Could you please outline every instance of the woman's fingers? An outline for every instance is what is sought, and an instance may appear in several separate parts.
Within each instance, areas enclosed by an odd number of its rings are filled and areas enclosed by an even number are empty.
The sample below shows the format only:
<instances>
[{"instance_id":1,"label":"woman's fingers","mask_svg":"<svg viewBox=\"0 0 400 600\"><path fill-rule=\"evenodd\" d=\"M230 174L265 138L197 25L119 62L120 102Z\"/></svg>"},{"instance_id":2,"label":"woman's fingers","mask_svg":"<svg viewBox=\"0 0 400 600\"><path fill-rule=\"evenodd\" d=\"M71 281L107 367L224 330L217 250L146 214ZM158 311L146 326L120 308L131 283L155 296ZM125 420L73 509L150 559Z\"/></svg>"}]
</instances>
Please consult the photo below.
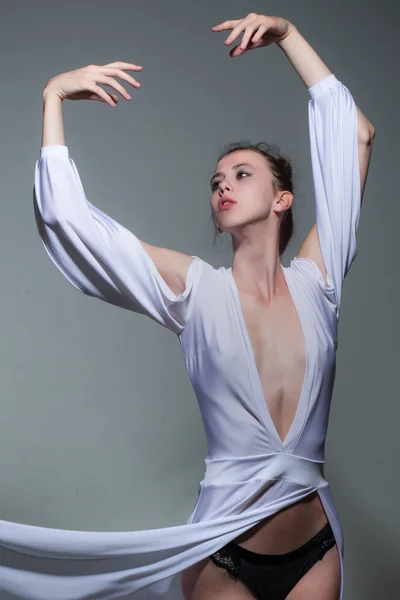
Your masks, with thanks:
<instances>
[{"instance_id":1,"label":"woman's fingers","mask_svg":"<svg viewBox=\"0 0 400 600\"><path fill-rule=\"evenodd\" d=\"M55 76L49 80L46 87L53 92L63 100L69 98L73 100L90 99L100 100L114 106L118 101L118 97L114 94L110 95L97 84L104 84L110 86L120 93L123 98L130 101L131 97L127 91L116 79L117 76L136 88L140 88L141 84L133 77L124 70L141 71L142 66L122 61L117 61L106 65L99 65L91 64L81 68Z\"/></svg>"},{"instance_id":2,"label":"woman's fingers","mask_svg":"<svg viewBox=\"0 0 400 600\"><path fill-rule=\"evenodd\" d=\"M123 72L123 70L127 70L140 71L144 68L142 66L134 64L135 63L129 63L121 61L114 61L116 62L109 63L102 65L99 66L100 69L104 70L108 69L109 71L111 69L116 72L119 71L119 72Z\"/></svg>"},{"instance_id":3,"label":"woman's fingers","mask_svg":"<svg viewBox=\"0 0 400 600\"><path fill-rule=\"evenodd\" d=\"M254 43L258 42L267 30L269 28L264 24L262 24L255 33L252 38L251 42Z\"/></svg>"},{"instance_id":4,"label":"woman's fingers","mask_svg":"<svg viewBox=\"0 0 400 600\"><path fill-rule=\"evenodd\" d=\"M132 98L131 97L123 86L118 83L114 78L106 75L102 75L98 77L97 78L97 82L100 83L107 85L117 90L125 99L129 100Z\"/></svg>"},{"instance_id":5,"label":"woman's fingers","mask_svg":"<svg viewBox=\"0 0 400 600\"><path fill-rule=\"evenodd\" d=\"M116 76L126 81L135 87L140 87L141 85L136 79L121 69L116 67L109 67L111 66L103 68L103 72L104 74L110 76Z\"/></svg>"},{"instance_id":6,"label":"woman's fingers","mask_svg":"<svg viewBox=\"0 0 400 600\"><path fill-rule=\"evenodd\" d=\"M246 28L244 32L242 40L240 44L240 49L245 50L256 28L253 24L246 27Z\"/></svg>"},{"instance_id":7,"label":"woman's fingers","mask_svg":"<svg viewBox=\"0 0 400 600\"><path fill-rule=\"evenodd\" d=\"M229 20L221 23L217 25L212 27L212 29L216 31L220 31L228 29L232 29L242 20Z\"/></svg>"},{"instance_id":8,"label":"woman's fingers","mask_svg":"<svg viewBox=\"0 0 400 600\"><path fill-rule=\"evenodd\" d=\"M235 57L239 56L247 51L248 50L242 50L240 46L241 45L238 45L231 49L229 54L230 54L231 57Z\"/></svg>"},{"instance_id":9,"label":"woman's fingers","mask_svg":"<svg viewBox=\"0 0 400 600\"><path fill-rule=\"evenodd\" d=\"M114 79L114 77L118 77L129 83L136 88L140 88L141 84L133 77L122 69L141 70L142 66L137 65L120 61L108 64L101 67L102 75L97 78L98 83L102 83L116 89L126 100L130 100L131 96L121 84Z\"/></svg>"},{"instance_id":10,"label":"woman's fingers","mask_svg":"<svg viewBox=\"0 0 400 600\"><path fill-rule=\"evenodd\" d=\"M112 93L108 94L111 96L115 103L118 103L119 101L119 99L117 95Z\"/></svg>"},{"instance_id":11,"label":"woman's fingers","mask_svg":"<svg viewBox=\"0 0 400 600\"><path fill-rule=\"evenodd\" d=\"M260 19L256 19L247 27L243 36L242 41L240 44L240 49L245 50L250 42L253 47L261 38L266 31L267 31L268 27L265 23L260 23Z\"/></svg>"},{"instance_id":12,"label":"woman's fingers","mask_svg":"<svg viewBox=\"0 0 400 600\"><path fill-rule=\"evenodd\" d=\"M106 100L102 98L95 93L89 93L85 99L97 101L104 103L106 102ZM119 101L116 100L117 96L113 94L109 94L109 95L113 100L115 104Z\"/></svg>"},{"instance_id":13,"label":"woman's fingers","mask_svg":"<svg viewBox=\"0 0 400 600\"><path fill-rule=\"evenodd\" d=\"M102 103L106 102L106 100L102 98L95 93L91 93L88 98L89 100L93 100L102 102ZM111 97L115 104L117 104L119 101L118 95L110 93L109 96Z\"/></svg>"},{"instance_id":14,"label":"woman's fingers","mask_svg":"<svg viewBox=\"0 0 400 600\"><path fill-rule=\"evenodd\" d=\"M226 21L215 28L216 31L219 31L227 29L233 29L225 41L226 46L230 44L235 40L237 36L249 26L251 22L256 20L258 15L251 13L246 17L240 20L230 21Z\"/></svg>"},{"instance_id":15,"label":"woman's fingers","mask_svg":"<svg viewBox=\"0 0 400 600\"><path fill-rule=\"evenodd\" d=\"M236 25L233 29L232 31L226 39L224 43L227 45L231 44L245 28L246 24L242 21Z\"/></svg>"},{"instance_id":16,"label":"woman's fingers","mask_svg":"<svg viewBox=\"0 0 400 600\"><path fill-rule=\"evenodd\" d=\"M109 94L99 86L94 83L88 83L87 85L87 89L97 96L98 96L111 106L116 106L114 105L118 102L118 98L116 101L114 100L115 96L114 94Z\"/></svg>"},{"instance_id":17,"label":"woman's fingers","mask_svg":"<svg viewBox=\"0 0 400 600\"><path fill-rule=\"evenodd\" d=\"M131 63L129 63L121 61L115 61L117 62L109 63L101 66L106 67L116 67L121 69L125 69L138 70L142 69L144 67Z\"/></svg>"},{"instance_id":18,"label":"woman's fingers","mask_svg":"<svg viewBox=\"0 0 400 600\"><path fill-rule=\"evenodd\" d=\"M126 81L136 88L140 88L141 84L133 77L124 71L124 69L139 71L144 67L134 64L121 61L117 61L99 67L100 74L95 77L96 81L89 89L93 92L95 96L98 95L100 100L114 106L118 103L118 96L112 93L108 93L95 83L107 85L113 88L119 92L123 98L130 101L131 97L127 90L113 77L118 77Z\"/></svg>"},{"instance_id":19,"label":"woman's fingers","mask_svg":"<svg viewBox=\"0 0 400 600\"><path fill-rule=\"evenodd\" d=\"M268 46L285 38L289 34L291 25L289 21L280 17L261 15L254 13L249 13L246 17L240 20L232 21L226 21L211 28L214 31L232 30L225 41L225 45L230 45L238 37L240 33L243 33L242 42L230 51L230 56L238 56L251 49Z\"/></svg>"}]
</instances>

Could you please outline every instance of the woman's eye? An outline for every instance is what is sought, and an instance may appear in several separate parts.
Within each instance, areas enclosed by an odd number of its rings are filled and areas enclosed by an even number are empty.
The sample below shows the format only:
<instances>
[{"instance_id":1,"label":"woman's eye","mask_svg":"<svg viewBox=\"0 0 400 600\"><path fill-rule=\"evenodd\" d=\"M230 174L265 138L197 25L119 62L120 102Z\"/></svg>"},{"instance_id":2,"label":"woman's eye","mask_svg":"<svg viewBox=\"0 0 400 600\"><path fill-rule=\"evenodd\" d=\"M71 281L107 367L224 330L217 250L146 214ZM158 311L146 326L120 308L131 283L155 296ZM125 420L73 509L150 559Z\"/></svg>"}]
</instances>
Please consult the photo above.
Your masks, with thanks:
<instances>
[{"instance_id":1,"label":"woman's eye","mask_svg":"<svg viewBox=\"0 0 400 600\"><path fill-rule=\"evenodd\" d=\"M219 181L215 181L212 183L211 190L213 191L218 187L220 182ZM250 175L249 173L242 171L238 171L237 173L237 177L239 177L239 175Z\"/></svg>"}]
</instances>

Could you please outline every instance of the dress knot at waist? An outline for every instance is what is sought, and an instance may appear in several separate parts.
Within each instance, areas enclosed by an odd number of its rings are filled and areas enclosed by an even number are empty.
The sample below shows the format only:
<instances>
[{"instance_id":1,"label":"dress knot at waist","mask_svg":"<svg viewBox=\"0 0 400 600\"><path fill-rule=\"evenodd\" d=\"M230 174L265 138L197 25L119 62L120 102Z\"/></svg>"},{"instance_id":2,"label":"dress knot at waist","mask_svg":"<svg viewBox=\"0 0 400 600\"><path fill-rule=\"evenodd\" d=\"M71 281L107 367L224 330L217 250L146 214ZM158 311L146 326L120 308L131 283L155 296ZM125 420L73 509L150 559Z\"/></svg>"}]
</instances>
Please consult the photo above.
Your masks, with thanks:
<instances>
[{"instance_id":1,"label":"dress knot at waist","mask_svg":"<svg viewBox=\"0 0 400 600\"><path fill-rule=\"evenodd\" d=\"M284 452L276 452L278 453L263 454L240 457L219 458L213 459L205 458L206 469L205 476L202 483L206 486L245 482L257 479L268 480L276 480L285 479L307 487L321 488L329 485L323 475L324 462L314 461L309 459Z\"/></svg>"}]
</instances>

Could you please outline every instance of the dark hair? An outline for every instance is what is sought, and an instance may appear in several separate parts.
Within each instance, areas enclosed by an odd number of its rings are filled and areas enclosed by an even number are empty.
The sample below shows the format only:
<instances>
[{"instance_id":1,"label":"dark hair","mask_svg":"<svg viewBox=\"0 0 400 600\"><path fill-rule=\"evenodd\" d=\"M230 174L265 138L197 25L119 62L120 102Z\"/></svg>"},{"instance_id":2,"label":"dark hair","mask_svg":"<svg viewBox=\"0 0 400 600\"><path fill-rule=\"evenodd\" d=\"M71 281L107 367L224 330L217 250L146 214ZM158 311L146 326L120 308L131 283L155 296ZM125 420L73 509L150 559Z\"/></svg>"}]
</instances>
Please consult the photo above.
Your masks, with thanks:
<instances>
[{"instance_id":1,"label":"dark hair","mask_svg":"<svg viewBox=\"0 0 400 600\"><path fill-rule=\"evenodd\" d=\"M283 156L279 148L275 145L260 142L256 144L252 144L248 141L232 142L225 147L218 157L217 163L225 156L237 150L253 150L265 157L270 167L273 177L273 183L275 191L288 191L293 193L293 173L291 164L287 158ZM286 212L281 223L279 237L279 255L283 254L293 234L294 230L293 213L291 206ZM217 226L212 215L214 226L214 244L218 234Z\"/></svg>"}]
</instances>

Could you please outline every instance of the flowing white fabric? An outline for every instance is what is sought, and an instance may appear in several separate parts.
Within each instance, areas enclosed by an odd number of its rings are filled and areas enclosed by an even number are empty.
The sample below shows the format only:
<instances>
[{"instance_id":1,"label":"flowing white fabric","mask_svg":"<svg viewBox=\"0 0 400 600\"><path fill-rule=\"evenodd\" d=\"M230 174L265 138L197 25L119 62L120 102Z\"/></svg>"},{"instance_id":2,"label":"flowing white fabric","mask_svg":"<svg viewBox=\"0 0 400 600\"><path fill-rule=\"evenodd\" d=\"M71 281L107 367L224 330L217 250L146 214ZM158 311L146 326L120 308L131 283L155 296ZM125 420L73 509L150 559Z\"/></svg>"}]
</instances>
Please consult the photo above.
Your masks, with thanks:
<instances>
[{"instance_id":1,"label":"flowing white fabric","mask_svg":"<svg viewBox=\"0 0 400 600\"><path fill-rule=\"evenodd\" d=\"M309 123L312 165L315 189L317 226L329 282L325 283L316 262L296 256L283 271L306 338L306 370L296 415L284 442L279 437L265 400L231 267L216 269L195 255L188 271L185 291L179 297L172 293L136 236L86 200L77 170L65 146L43 146L35 171L35 212L40 235L47 252L63 275L80 291L126 309L146 315L177 334L204 423L208 450L204 479L200 482L198 499L186 524L154 530L118 532L69 531L0 521L0 600L92 600L121 598L183 600L179 579L183 569L205 558L266 517L302 499L317 490L334 533L340 555L342 600L343 594L343 535L330 487L324 477L324 451L335 371L339 309L343 281L356 255L355 235L360 213L360 189L356 106L348 89L332 74L310 88Z\"/></svg>"}]
</instances>

